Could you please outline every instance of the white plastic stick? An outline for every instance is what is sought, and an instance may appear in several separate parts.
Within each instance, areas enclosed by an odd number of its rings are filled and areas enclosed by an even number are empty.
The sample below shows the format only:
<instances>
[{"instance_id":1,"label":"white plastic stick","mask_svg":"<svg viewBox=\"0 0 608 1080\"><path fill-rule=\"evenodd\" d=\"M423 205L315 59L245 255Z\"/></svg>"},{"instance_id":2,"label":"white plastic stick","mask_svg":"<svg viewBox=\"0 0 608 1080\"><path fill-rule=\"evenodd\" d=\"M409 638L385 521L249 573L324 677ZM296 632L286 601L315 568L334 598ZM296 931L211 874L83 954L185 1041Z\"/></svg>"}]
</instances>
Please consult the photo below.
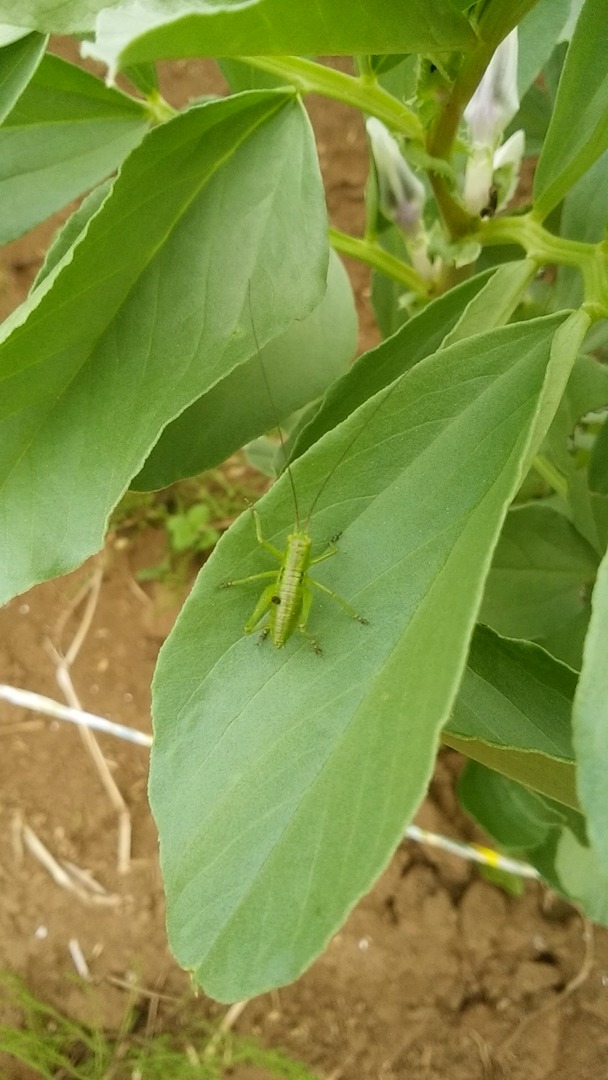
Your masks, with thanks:
<instances>
[{"instance_id":1,"label":"white plastic stick","mask_svg":"<svg viewBox=\"0 0 608 1080\"><path fill-rule=\"evenodd\" d=\"M0 685L0 698L27 709L44 713L51 716L101 731L148 748L152 746L152 737L148 735L98 716L84 711L68 707L35 693L6 685ZM530 879L540 879L540 874L535 868L528 864L500 854L494 850L483 846L463 843L423 829L415 825L410 825L406 830L405 837L416 842L433 846L460 857Z\"/></svg>"},{"instance_id":2,"label":"white plastic stick","mask_svg":"<svg viewBox=\"0 0 608 1080\"><path fill-rule=\"evenodd\" d=\"M4 684L0 684L0 698L12 704L34 712L38 712L58 720L62 720L87 727L122 739L149 748L153 742L151 736L91 713L62 704L52 699L34 692Z\"/></svg>"},{"instance_id":3,"label":"white plastic stick","mask_svg":"<svg viewBox=\"0 0 608 1080\"><path fill-rule=\"evenodd\" d=\"M509 873L532 879L540 879L540 873L530 865L500 854L494 850L480 845L463 843L423 829L414 825L409 825L405 833L406 838L425 844L436 847L465 859L503 870Z\"/></svg>"}]
</instances>

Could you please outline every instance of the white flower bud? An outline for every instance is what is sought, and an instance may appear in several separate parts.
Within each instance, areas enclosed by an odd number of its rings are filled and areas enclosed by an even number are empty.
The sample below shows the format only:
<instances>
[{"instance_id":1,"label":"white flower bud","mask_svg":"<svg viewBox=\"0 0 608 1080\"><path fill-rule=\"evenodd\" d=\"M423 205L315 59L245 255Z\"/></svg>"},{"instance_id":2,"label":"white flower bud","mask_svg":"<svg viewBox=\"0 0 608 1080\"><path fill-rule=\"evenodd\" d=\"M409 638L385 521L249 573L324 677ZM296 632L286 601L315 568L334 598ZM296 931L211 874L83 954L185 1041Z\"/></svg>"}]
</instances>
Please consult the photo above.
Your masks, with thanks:
<instances>
[{"instance_id":1,"label":"white flower bud","mask_svg":"<svg viewBox=\"0 0 608 1080\"><path fill-rule=\"evenodd\" d=\"M387 218L395 222L407 236L414 237L420 232L421 217L426 195L424 186L412 171L403 157L397 143L383 123L373 116L366 120L366 126L377 171L380 208Z\"/></svg>"},{"instance_id":2,"label":"white flower bud","mask_svg":"<svg viewBox=\"0 0 608 1080\"><path fill-rule=\"evenodd\" d=\"M502 209L511 199L515 192L518 183L521 163L525 147L525 132L520 128L512 134L495 152L493 158L493 184L497 191L497 210Z\"/></svg>"},{"instance_id":3,"label":"white flower bud","mask_svg":"<svg viewBox=\"0 0 608 1080\"><path fill-rule=\"evenodd\" d=\"M464 111L464 117L470 131L473 147L489 147L493 150L505 129L519 108L519 98L517 82L518 48L517 27L501 43L496 50L476 90Z\"/></svg>"},{"instance_id":4,"label":"white flower bud","mask_svg":"<svg viewBox=\"0 0 608 1080\"><path fill-rule=\"evenodd\" d=\"M493 159L492 148L485 146L472 148L466 166L464 181L463 198L464 205L472 214L480 214L489 204L492 185L493 169Z\"/></svg>"},{"instance_id":5,"label":"white flower bud","mask_svg":"<svg viewBox=\"0 0 608 1080\"><path fill-rule=\"evenodd\" d=\"M472 147L465 171L463 198L465 205L472 213L479 214L490 204L493 185L498 187L498 209L507 203L516 188L523 149L523 131L515 134L503 146L496 149L503 132L519 108L517 80L518 43L516 27L497 48L476 90L464 111L464 117L469 129Z\"/></svg>"},{"instance_id":6,"label":"white flower bud","mask_svg":"<svg viewBox=\"0 0 608 1080\"><path fill-rule=\"evenodd\" d=\"M492 154L488 147L473 148L466 166L463 196L464 205L473 213L480 214L485 210L491 201L492 188L495 192L494 211L500 210L505 207L512 197L517 187L525 145L525 132L520 129L515 132Z\"/></svg>"}]
</instances>

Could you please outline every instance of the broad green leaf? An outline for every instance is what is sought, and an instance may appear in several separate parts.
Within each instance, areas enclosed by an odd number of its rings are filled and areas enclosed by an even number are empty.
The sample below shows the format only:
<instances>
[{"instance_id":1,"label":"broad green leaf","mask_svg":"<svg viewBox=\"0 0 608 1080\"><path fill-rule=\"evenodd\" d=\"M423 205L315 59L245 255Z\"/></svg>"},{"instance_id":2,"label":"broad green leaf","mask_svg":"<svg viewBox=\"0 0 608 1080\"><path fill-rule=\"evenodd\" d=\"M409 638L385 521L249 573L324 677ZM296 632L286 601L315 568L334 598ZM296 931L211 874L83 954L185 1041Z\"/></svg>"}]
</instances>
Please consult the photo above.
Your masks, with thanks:
<instances>
[{"instance_id":1,"label":"broad green leaf","mask_svg":"<svg viewBox=\"0 0 608 1080\"><path fill-rule=\"evenodd\" d=\"M518 88L520 99L524 96L549 59L555 46L560 39L570 13L571 0L538 0L518 26Z\"/></svg>"},{"instance_id":2,"label":"broad green leaf","mask_svg":"<svg viewBox=\"0 0 608 1080\"><path fill-rule=\"evenodd\" d=\"M193 475L222 461L256 434L274 426L309 400L322 394L328 383L339 376L352 358L356 345L356 316L349 282L339 258L330 251L328 287L321 303L306 319L292 324L286 332L264 348L265 375L254 357L230 374L168 425L131 487L140 490L163 487L184 476ZM70 218L51 246L33 286L39 285L79 237L89 219L99 208L112 186L109 180L92 191ZM279 471L285 466L280 452ZM270 381L270 398L266 380Z\"/></svg>"},{"instance_id":3,"label":"broad green leaf","mask_svg":"<svg viewBox=\"0 0 608 1080\"><path fill-rule=\"evenodd\" d=\"M155 64L151 62L134 65L126 69L123 74L131 83L138 90L146 97L152 96L158 92L158 76Z\"/></svg>"},{"instance_id":4,"label":"broad green leaf","mask_svg":"<svg viewBox=\"0 0 608 1080\"><path fill-rule=\"evenodd\" d=\"M131 486L138 490L164 487L185 476L190 476L219 464L238 448L274 426L310 401L321 396L329 384L343 374L353 357L356 348L357 326L353 297L347 275L339 258L332 252L325 296L307 319L292 323L284 333L266 345L261 355L256 355L229 374L167 427Z\"/></svg>"},{"instance_id":5,"label":"broad green leaf","mask_svg":"<svg viewBox=\"0 0 608 1080\"><path fill-rule=\"evenodd\" d=\"M484 289L489 286L494 272L489 271L472 279L453 289L427 306L385 342L359 359L350 371L329 390L318 413L297 439L292 456L298 456L328 430L338 424L363 402L441 346L444 340L452 331L466 338L467 313L469 305L475 298L484 296ZM483 305L477 305L471 315L472 334L482 328L478 312ZM490 305L486 308L487 320L492 318Z\"/></svg>"},{"instance_id":6,"label":"broad green leaf","mask_svg":"<svg viewBox=\"0 0 608 1080\"><path fill-rule=\"evenodd\" d=\"M553 107L551 99L545 87L534 82L528 89L523 98L518 112L509 125L505 133L505 138L522 128L525 133L525 154L527 158L533 156L537 157L541 151L552 115Z\"/></svg>"},{"instance_id":7,"label":"broad green leaf","mask_svg":"<svg viewBox=\"0 0 608 1080\"><path fill-rule=\"evenodd\" d=\"M524 852L534 848L544 841L548 832L563 825L565 816L539 795L476 762L468 762L458 782L458 797L466 811L500 844L510 850Z\"/></svg>"},{"instance_id":8,"label":"broad green leaf","mask_svg":"<svg viewBox=\"0 0 608 1080\"><path fill-rule=\"evenodd\" d=\"M555 467L562 473L567 482L572 480L577 464L573 450L573 439L577 423L589 412L602 409L608 404L608 366L598 362L594 357L582 353L577 358L564 394L548 432L542 448L542 453L550 458Z\"/></svg>"},{"instance_id":9,"label":"broad green leaf","mask_svg":"<svg viewBox=\"0 0 608 1080\"><path fill-rule=\"evenodd\" d=\"M605 363L608 359L608 318L598 320L592 324L583 344L586 351L587 351Z\"/></svg>"},{"instance_id":10,"label":"broad green leaf","mask_svg":"<svg viewBox=\"0 0 608 1080\"><path fill-rule=\"evenodd\" d=\"M604 869L608 874L608 832L606 826L608 814L607 782L608 752L608 556L605 556L598 574L592 600L592 614L586 641L582 669L576 694L573 718L575 747L578 766L578 787L581 803L587 816L589 836Z\"/></svg>"},{"instance_id":11,"label":"broad green leaf","mask_svg":"<svg viewBox=\"0 0 608 1080\"><path fill-rule=\"evenodd\" d=\"M416 91L417 73L417 57L411 54L403 56L399 54L395 56L386 55L375 57L375 69L380 85L399 100L405 102L413 99Z\"/></svg>"},{"instance_id":12,"label":"broad green leaf","mask_svg":"<svg viewBox=\"0 0 608 1080\"><path fill-rule=\"evenodd\" d=\"M561 217L560 235L570 239L593 243L602 242L608 226L608 152L605 152L578 181L565 197ZM584 297L582 276L578 268L560 265L555 293L555 308L578 307L583 301Z\"/></svg>"},{"instance_id":13,"label":"broad green leaf","mask_svg":"<svg viewBox=\"0 0 608 1080\"><path fill-rule=\"evenodd\" d=\"M576 681L576 674L535 645L501 638L485 627L478 627L473 637L466 670L451 717L442 735L443 740L474 759L558 801L576 808L573 752L571 742L571 710Z\"/></svg>"},{"instance_id":14,"label":"broad green leaf","mask_svg":"<svg viewBox=\"0 0 608 1080\"><path fill-rule=\"evenodd\" d=\"M402 301L410 299L403 284L383 273L373 269L371 284L371 300L377 324L384 339L388 338L407 322L411 314ZM408 262L408 257L401 231L395 226L391 225L380 233L378 239L383 249L403 261ZM369 213L371 182L377 187L375 178L370 177L368 181L366 201ZM374 190L374 198L377 203L377 192Z\"/></svg>"},{"instance_id":15,"label":"broad green leaf","mask_svg":"<svg viewBox=\"0 0 608 1080\"><path fill-rule=\"evenodd\" d=\"M257 545L248 513L222 538L203 570L159 658L154 687L155 740L151 765L150 799L159 829L171 948L211 995L223 1000L242 999L294 978L307 966L384 867L420 801L430 777L441 727L447 720L459 685L484 578L502 518L542 434L537 425L550 419L547 402L563 387L586 323L564 314L495 330L432 354L366 403L295 462L291 471L302 515L311 514L310 531L320 552L335 530L342 530L339 555L318 568L318 578L370 619L367 627L350 620L330 598L316 598L309 627L325 651L320 659L297 633L282 650L257 646L242 630L260 591L258 584L221 590L222 582L270 570L274 561ZM294 517L288 476L283 476L258 505L266 537L281 548Z\"/></svg>"},{"instance_id":16,"label":"broad green leaf","mask_svg":"<svg viewBox=\"0 0 608 1080\"><path fill-rule=\"evenodd\" d=\"M97 19L95 45L87 45L87 54L107 64L112 73L136 62L191 56L244 56L290 54L308 55L403 52L440 52L474 47L475 36L467 19L449 0L409 0L406 18L401 0L383 0L382 5L363 0L355 4L347 0L319 0L313 5L301 0L195 0L172 3L168 11L143 7L138 0L127 0L118 10L102 11Z\"/></svg>"},{"instance_id":17,"label":"broad green leaf","mask_svg":"<svg viewBox=\"0 0 608 1080\"><path fill-rule=\"evenodd\" d=\"M0 0L0 19L15 25L28 27L47 33L58 33L71 34L94 29L96 15L103 8L115 7L121 0L62 0L61 4L54 0Z\"/></svg>"},{"instance_id":18,"label":"broad green leaf","mask_svg":"<svg viewBox=\"0 0 608 1080\"><path fill-rule=\"evenodd\" d=\"M536 793L551 798L559 806L576 812L579 806L576 792L574 767L572 763L544 758L514 749L502 749L495 745L474 740L465 739L448 731L441 739L446 745L458 751L471 760L494 771L504 779L524 785Z\"/></svg>"},{"instance_id":19,"label":"broad green leaf","mask_svg":"<svg viewBox=\"0 0 608 1080\"><path fill-rule=\"evenodd\" d=\"M592 491L590 495L592 510L595 519L597 534L600 542L597 550L604 553L608 548L608 497Z\"/></svg>"},{"instance_id":20,"label":"broad green leaf","mask_svg":"<svg viewBox=\"0 0 608 1080\"><path fill-rule=\"evenodd\" d=\"M83 200L56 235L46 253L45 258L32 285L32 291L36 289L84 234L89 220L99 209L112 188L113 179L108 179L90 192Z\"/></svg>"},{"instance_id":21,"label":"broad green leaf","mask_svg":"<svg viewBox=\"0 0 608 1080\"><path fill-rule=\"evenodd\" d=\"M596 244L603 240L608 224L608 152L605 152L581 177L577 184L568 192L564 201L560 234L571 240L581 240L591 244ZM563 266L558 268L555 295L555 308L576 308L584 301L582 273L574 267Z\"/></svg>"},{"instance_id":22,"label":"broad green leaf","mask_svg":"<svg viewBox=\"0 0 608 1080\"><path fill-rule=\"evenodd\" d=\"M523 259L513 263L508 263L498 267L485 284L482 290L471 298L455 326L446 335L442 343L443 348L458 341L478 335L505 324L510 320L535 274L535 264L530 260Z\"/></svg>"},{"instance_id":23,"label":"broad green leaf","mask_svg":"<svg viewBox=\"0 0 608 1080\"><path fill-rule=\"evenodd\" d=\"M548 798L529 791L520 784L476 763L468 763L459 785L459 795L466 811L499 843L533 865L552 888L572 901L583 894L583 882L575 860L568 866L569 845L562 846L566 837L574 838L583 847L585 843L585 820L581 814ZM595 917L590 905L586 912Z\"/></svg>"},{"instance_id":24,"label":"broad green leaf","mask_svg":"<svg viewBox=\"0 0 608 1080\"><path fill-rule=\"evenodd\" d=\"M559 628L569 626L582 613L589 614L589 597L597 566L597 557L592 548L563 515L550 507L534 503L513 508L507 516L487 581L480 618L503 636L541 641Z\"/></svg>"},{"instance_id":25,"label":"broad green leaf","mask_svg":"<svg viewBox=\"0 0 608 1080\"><path fill-rule=\"evenodd\" d=\"M605 419L594 446L591 458L589 472L589 477L590 485L593 491L603 495L608 495L608 420Z\"/></svg>"},{"instance_id":26,"label":"broad green leaf","mask_svg":"<svg viewBox=\"0 0 608 1080\"><path fill-rule=\"evenodd\" d=\"M196 107L153 130L125 162L111 192L78 241L3 328L4 341L0 347L0 550L4 551L2 598L75 566L100 546L108 516L165 425L254 352L247 296L256 312L256 331L261 346L318 305L325 288L328 249L323 194L309 121L292 94L268 92L242 95ZM281 274L276 273L277 252L281 252ZM269 280L274 283L271 298L266 300Z\"/></svg>"},{"instance_id":27,"label":"broad green leaf","mask_svg":"<svg viewBox=\"0 0 608 1080\"><path fill-rule=\"evenodd\" d=\"M604 925L608 924L608 873L605 862L598 860L598 855L594 847L585 845L568 829L564 829L557 846L555 861L555 867L562 888L572 900L578 901L588 918Z\"/></svg>"},{"instance_id":28,"label":"broad green leaf","mask_svg":"<svg viewBox=\"0 0 608 1080\"><path fill-rule=\"evenodd\" d=\"M236 59L223 57L217 61L219 69L227 82L232 93L248 90L282 87L286 84L284 78L279 77Z\"/></svg>"},{"instance_id":29,"label":"broad green leaf","mask_svg":"<svg viewBox=\"0 0 608 1080\"><path fill-rule=\"evenodd\" d=\"M562 623L538 640L539 644L554 657L566 664L576 671L580 670L585 639L589 621L589 606L588 601L583 608L573 617L571 621ZM586 598L592 587L589 586L585 591Z\"/></svg>"},{"instance_id":30,"label":"broad green leaf","mask_svg":"<svg viewBox=\"0 0 608 1080\"><path fill-rule=\"evenodd\" d=\"M0 47L6 46L27 36L30 32L29 28L25 27L16 26L9 23L0 23Z\"/></svg>"},{"instance_id":31,"label":"broad green leaf","mask_svg":"<svg viewBox=\"0 0 608 1080\"><path fill-rule=\"evenodd\" d=\"M606 903L607 878L587 844L584 819L581 814L558 805L553 800L538 796L512 781L474 763L468 763L459 785L459 795L466 811L502 845L533 865L554 890L572 902L579 902L587 916L600 922L608 922L608 907Z\"/></svg>"},{"instance_id":32,"label":"broad green leaf","mask_svg":"<svg viewBox=\"0 0 608 1080\"><path fill-rule=\"evenodd\" d=\"M587 469L573 449L576 438L576 424L589 411L604 408L608 402L608 366L584 354L578 357L566 390L542 447L542 456L549 459L563 479L566 493L561 502L564 511L578 531L596 551L601 559L605 551L608 538L607 498L590 490Z\"/></svg>"},{"instance_id":33,"label":"broad green leaf","mask_svg":"<svg viewBox=\"0 0 608 1080\"><path fill-rule=\"evenodd\" d=\"M32 33L0 48L0 124L14 105L32 77L41 60L45 50L47 40L45 36L36 33Z\"/></svg>"},{"instance_id":34,"label":"broad green leaf","mask_svg":"<svg viewBox=\"0 0 608 1080\"><path fill-rule=\"evenodd\" d=\"M574 757L571 734L571 708L578 677L569 667L555 660L541 648L533 644L503 638L484 626L478 626L473 637L463 682L446 730L466 738L476 738L503 748L512 747L572 763Z\"/></svg>"},{"instance_id":35,"label":"broad green leaf","mask_svg":"<svg viewBox=\"0 0 608 1080\"><path fill-rule=\"evenodd\" d=\"M552 103L555 101L568 48L568 44L574 31L580 9L584 0L575 0L579 5L579 10L570 28L570 33L566 34L567 27L565 28L560 41L557 45L543 69L542 81L544 84L548 95ZM570 18L572 20L572 10Z\"/></svg>"},{"instance_id":36,"label":"broad green leaf","mask_svg":"<svg viewBox=\"0 0 608 1080\"><path fill-rule=\"evenodd\" d=\"M608 501L606 497L591 490L589 486L587 468L581 467L572 473L569 479L567 502L568 515L576 528L585 538L597 552L599 558L603 557L608 543L608 519L607 515Z\"/></svg>"},{"instance_id":37,"label":"broad green leaf","mask_svg":"<svg viewBox=\"0 0 608 1080\"><path fill-rule=\"evenodd\" d=\"M594 357L582 353L577 359L568 383L564 399L567 415L566 423L567 427L566 436L571 435L578 420L588 413L608 406L608 366L598 362Z\"/></svg>"},{"instance_id":38,"label":"broad green leaf","mask_svg":"<svg viewBox=\"0 0 608 1080\"><path fill-rule=\"evenodd\" d=\"M533 192L535 212L541 220L557 205L566 193L608 147L608 71L605 60L606 40L606 0L585 0L566 58L556 97L555 109L535 174Z\"/></svg>"},{"instance_id":39,"label":"broad green leaf","mask_svg":"<svg viewBox=\"0 0 608 1080\"><path fill-rule=\"evenodd\" d=\"M107 87L92 75L48 53L0 129L0 243L4 243L22 234L111 173L140 141L150 124L143 104Z\"/></svg>"}]
</instances>

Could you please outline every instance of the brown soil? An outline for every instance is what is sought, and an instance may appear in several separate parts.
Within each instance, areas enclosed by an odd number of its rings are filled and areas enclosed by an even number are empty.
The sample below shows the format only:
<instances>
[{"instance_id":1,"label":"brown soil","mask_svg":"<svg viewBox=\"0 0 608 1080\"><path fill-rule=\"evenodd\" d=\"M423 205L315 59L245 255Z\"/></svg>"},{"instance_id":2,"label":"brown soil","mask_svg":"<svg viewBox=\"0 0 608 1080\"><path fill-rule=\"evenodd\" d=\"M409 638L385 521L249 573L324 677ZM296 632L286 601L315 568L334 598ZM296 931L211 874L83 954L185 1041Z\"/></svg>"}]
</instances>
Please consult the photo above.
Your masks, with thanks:
<instances>
[{"instance_id":1,"label":"brown soil","mask_svg":"<svg viewBox=\"0 0 608 1080\"><path fill-rule=\"evenodd\" d=\"M470 865L452 856L404 843L372 893L362 901L326 952L297 984L249 1002L235 1028L303 1060L323 1080L465 1080L494 1077L512 1080L589 1080L608 1076L608 932L599 929L591 946L579 914L535 884L516 899L483 881ZM18 972L35 994L77 1018L113 1029L124 1019L128 994L110 978L179 997L197 1016L218 1017L225 1010L204 998L192 999L187 979L168 953L164 932L162 887L157 863L155 831L146 800L147 751L103 736L99 740L133 819L132 871L122 877L116 872L117 819L76 729L0 706L0 969ZM160 561L163 535L148 531L128 541L112 539L107 546L103 584L95 617L72 673L83 707L149 731L149 686L157 651L169 629L181 599L163 586L136 586L134 571ZM95 568L94 561L68 577L41 586L0 611L0 680L61 699L47 642L68 643L83 612L73 612L61 635L58 624ZM333 222L354 233L361 227L361 189L366 176L359 120L342 107L311 101ZM123 898L116 908L87 905L54 883L31 854L19 852L15 822L25 820L57 857L70 859ZM450 752L441 755L431 790L418 819L425 827L470 839L474 831L456 807L452 786L459 758ZM5 311L22 299L57 222L4 249L0 283ZM165 94L176 103L209 87L201 64L174 64L166 73ZM375 335L366 297L367 277L359 264L350 266L362 316L362 341L369 345ZM78 980L67 946L76 938L90 967L93 985ZM156 1028L175 1022L173 1006L161 1001ZM250 1069L233 1074L240 1080L267 1080L264 1071ZM17 1079L26 1074L6 1062L4 1076Z\"/></svg>"}]
</instances>

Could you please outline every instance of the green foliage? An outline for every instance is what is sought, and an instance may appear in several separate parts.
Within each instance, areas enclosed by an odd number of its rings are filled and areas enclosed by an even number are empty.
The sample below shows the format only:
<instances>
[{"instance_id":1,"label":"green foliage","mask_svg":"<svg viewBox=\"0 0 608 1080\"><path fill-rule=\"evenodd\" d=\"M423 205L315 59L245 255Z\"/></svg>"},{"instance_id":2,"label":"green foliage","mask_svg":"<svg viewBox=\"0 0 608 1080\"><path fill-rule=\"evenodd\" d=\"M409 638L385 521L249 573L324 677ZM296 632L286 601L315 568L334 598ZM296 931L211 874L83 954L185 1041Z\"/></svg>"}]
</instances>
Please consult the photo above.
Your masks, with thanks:
<instances>
[{"instance_id":1,"label":"green foliage","mask_svg":"<svg viewBox=\"0 0 608 1080\"><path fill-rule=\"evenodd\" d=\"M598 159L567 193L564 199L560 222L562 235L571 239L592 243L600 243L604 238L608 216L608 152L604 152ZM584 295L583 283L575 268L562 265L559 269L555 301L556 307L576 307L582 303Z\"/></svg>"},{"instance_id":2,"label":"green foliage","mask_svg":"<svg viewBox=\"0 0 608 1080\"><path fill-rule=\"evenodd\" d=\"M608 76L605 63L605 28L606 10L603 0L585 0L566 58L559 86L554 112L538 163L534 181L535 212L542 218L558 203L573 185L608 147Z\"/></svg>"},{"instance_id":3,"label":"green foliage","mask_svg":"<svg viewBox=\"0 0 608 1080\"><path fill-rule=\"evenodd\" d=\"M573 716L575 749L580 772L579 787L582 806L587 816L587 825L590 838L604 867L608 866L608 848L605 817L606 766L608 761L608 666L606 662L606 629L608 622L608 560L605 556L600 567L593 595L593 607L591 621L585 643L582 669L576 693Z\"/></svg>"},{"instance_id":4,"label":"green foliage","mask_svg":"<svg viewBox=\"0 0 608 1080\"><path fill-rule=\"evenodd\" d=\"M304 513L311 507L321 476L332 476L315 510L310 530L322 541L340 528L343 556L331 575L332 586L370 620L369 629L350 623L328 602L316 617L313 631L327 652L322 663L304 642L292 642L285 652L254 650L241 631L247 609L217 587L230 576L254 574L262 561L246 515L215 549L162 651L155 679L155 744L151 765L150 796L161 838L161 859L167 892L169 937L176 956L220 1000L253 995L296 976L384 866L424 793L431 771L441 726L447 719L463 669L489 552L534 448L536 412L573 360L570 324L560 316L502 328L436 352L368 401L294 463L293 478ZM281 546L292 515L290 489L285 476L258 505L270 541ZM206 784L198 783L202 763L191 750L204 715ZM271 939L249 937L249 927L268 919L273 928Z\"/></svg>"},{"instance_id":5,"label":"green foliage","mask_svg":"<svg viewBox=\"0 0 608 1080\"><path fill-rule=\"evenodd\" d=\"M590 597L598 566L597 554L563 514L541 502L514 507L508 514L495 552L479 618L504 636L535 641L544 644L550 643L554 635L564 637L568 645L566 656L559 645L552 650L554 655L579 669L582 657L580 637L584 638L590 611Z\"/></svg>"},{"instance_id":6,"label":"green foliage","mask_svg":"<svg viewBox=\"0 0 608 1080\"><path fill-rule=\"evenodd\" d=\"M185 476L197 474L222 462L234 451L323 394L325 390L347 370L356 347L356 316L352 294L343 266L335 253L331 252L325 295L309 316L290 325L284 333L268 342L266 346L190 406L166 428L132 483L135 488L160 488Z\"/></svg>"},{"instance_id":7,"label":"green foliage","mask_svg":"<svg viewBox=\"0 0 608 1080\"><path fill-rule=\"evenodd\" d=\"M203 6L185 1L173 4L170 13L126 5L123 10L103 12L97 23L97 41L91 53L115 69L150 60L198 55L231 56L281 55L290 52L305 54L333 53L347 54L371 51L375 52L443 51L474 46L475 38L467 20L454 4L445 0L410 0L405 20L400 0L384 0L381 7L364 4L353 5L347 0L335 0L311 7L302 0L256 0L252 3L215 0Z\"/></svg>"},{"instance_id":8,"label":"green foliage","mask_svg":"<svg viewBox=\"0 0 608 1080\"><path fill-rule=\"evenodd\" d=\"M202 393L215 386L257 350L244 292L250 287L253 304L272 273L275 250L286 244L298 221L307 238L306 250L284 255L281 277L254 330L262 346L317 304L325 289L327 254L320 184L308 123L292 94L269 92L237 97L194 108L153 131L126 161L100 213L91 218L83 238L32 294L18 315L5 323L2 350L5 378L0 413L0 464L3 541L16 549L0 586L0 596L21 591L34 581L69 569L100 546L109 512L142 465L161 429ZM269 151L287 161L281 173L267 170L264 156ZM42 513L45 529L34 537L27 522ZM67 517L72 521L69 544L65 543ZM248 229L249 244L243 248L242 229ZM223 211L227 198L233 207L228 218ZM97 482L102 462L104 483ZM76 462L79 484L73 485Z\"/></svg>"},{"instance_id":9,"label":"green foliage","mask_svg":"<svg viewBox=\"0 0 608 1080\"><path fill-rule=\"evenodd\" d=\"M117 512L122 528L156 517L167 532L167 559L150 574L177 576L203 558L241 502L192 482L153 496L148 492L217 465L246 442L268 473L291 463L258 505L264 534L281 557L294 524L311 536L315 556L340 532L339 553L318 567L318 582L356 606L369 625L349 621L328 596L315 595L308 626L324 651L318 658L301 635L257 648L243 628L259 597L255 582L235 591L218 588L228 581L276 572L276 558L257 543L248 512L220 538L161 653L154 685L155 740L149 793L159 828L171 947L207 990L222 999L243 998L293 978L310 963L383 868L424 795L440 739L468 755L462 801L498 842L533 862L545 879L606 922L606 771L608 472L608 292L607 201L608 105L603 0L468 4L455 0L404 3L182 0L173 3L22 0L0 6L0 16L33 32L9 32L0 48L0 231L7 240L88 191L53 243L29 297L0 332L0 594L5 598L77 565L101 545L109 518L128 487L140 492ZM299 96L314 92L339 101L387 126L370 128L370 177L364 236L329 230L314 139ZM176 112L158 95L157 60L201 54L220 61L233 93ZM385 340L349 368L356 332L351 288L329 245L374 269L371 297ZM86 33L83 49L126 76L142 96L135 98L42 51L45 33ZM522 184L516 213L509 210L523 152L522 129L529 154L540 154L534 184ZM352 75L309 58L326 53L354 53ZM501 64L487 69L495 50L519 22L519 70L509 35ZM264 436L282 422L284 446Z\"/></svg>"},{"instance_id":10,"label":"green foliage","mask_svg":"<svg viewBox=\"0 0 608 1080\"><path fill-rule=\"evenodd\" d=\"M538 0L518 26L519 40L518 89L522 98L549 60L556 44L563 32L571 9L571 0Z\"/></svg>"},{"instance_id":11,"label":"green foliage","mask_svg":"<svg viewBox=\"0 0 608 1080\"><path fill-rule=\"evenodd\" d=\"M47 42L43 35L33 33L19 38L15 41L4 45L0 53L1 62L0 71L0 122L3 122L22 93L36 70L44 54Z\"/></svg>"},{"instance_id":12,"label":"green foliage","mask_svg":"<svg viewBox=\"0 0 608 1080\"><path fill-rule=\"evenodd\" d=\"M139 581L161 580L175 586L183 585L194 570L209 553L225 530L242 510L244 501L256 499L264 485L258 482L248 484L240 474L245 472L244 467L238 467L238 479L231 480L228 470L213 470L201 477L185 481L157 493L129 490L112 513L111 527L124 537L132 538L148 527L165 530L167 554L159 563L141 568L135 575Z\"/></svg>"},{"instance_id":13,"label":"green foliage","mask_svg":"<svg viewBox=\"0 0 608 1080\"><path fill-rule=\"evenodd\" d=\"M601 417L602 423L594 443L592 455L589 464L589 478L591 490L599 494L608 495L608 427L605 414Z\"/></svg>"},{"instance_id":14,"label":"green foliage","mask_svg":"<svg viewBox=\"0 0 608 1080\"><path fill-rule=\"evenodd\" d=\"M140 141L149 125L149 119L143 104L104 86L98 79L48 53L42 60L0 128L0 242L6 242L20 235L106 177Z\"/></svg>"},{"instance_id":15,"label":"green foliage","mask_svg":"<svg viewBox=\"0 0 608 1080\"><path fill-rule=\"evenodd\" d=\"M121 1031L113 1035L71 1020L59 1011L33 996L17 978L4 977L0 982L0 999L4 1005L18 1010L21 1015L19 1024L0 1023L0 1068L3 1062L23 1064L45 1080L95 1080L111 1074L115 1080L131 1080L138 1074L149 1080L220 1080L231 1075L237 1065L251 1065L265 1070L265 1075L283 1080L315 1080L313 1074L298 1062L277 1050L266 1050L251 1040L230 1034L215 1035L212 1026L201 1021L180 1019L179 1036L162 1032L151 1037L138 1033L135 1012L126 1015Z\"/></svg>"},{"instance_id":16,"label":"green foliage","mask_svg":"<svg viewBox=\"0 0 608 1080\"><path fill-rule=\"evenodd\" d=\"M452 713L443 733L445 742L462 750L467 756L498 771L504 775L524 782L531 788L576 809L578 805L575 789L574 760L571 732L571 714L576 678L571 669L555 660L542 649L526 642L504 639L480 625L473 636L466 669Z\"/></svg>"}]
</instances>

